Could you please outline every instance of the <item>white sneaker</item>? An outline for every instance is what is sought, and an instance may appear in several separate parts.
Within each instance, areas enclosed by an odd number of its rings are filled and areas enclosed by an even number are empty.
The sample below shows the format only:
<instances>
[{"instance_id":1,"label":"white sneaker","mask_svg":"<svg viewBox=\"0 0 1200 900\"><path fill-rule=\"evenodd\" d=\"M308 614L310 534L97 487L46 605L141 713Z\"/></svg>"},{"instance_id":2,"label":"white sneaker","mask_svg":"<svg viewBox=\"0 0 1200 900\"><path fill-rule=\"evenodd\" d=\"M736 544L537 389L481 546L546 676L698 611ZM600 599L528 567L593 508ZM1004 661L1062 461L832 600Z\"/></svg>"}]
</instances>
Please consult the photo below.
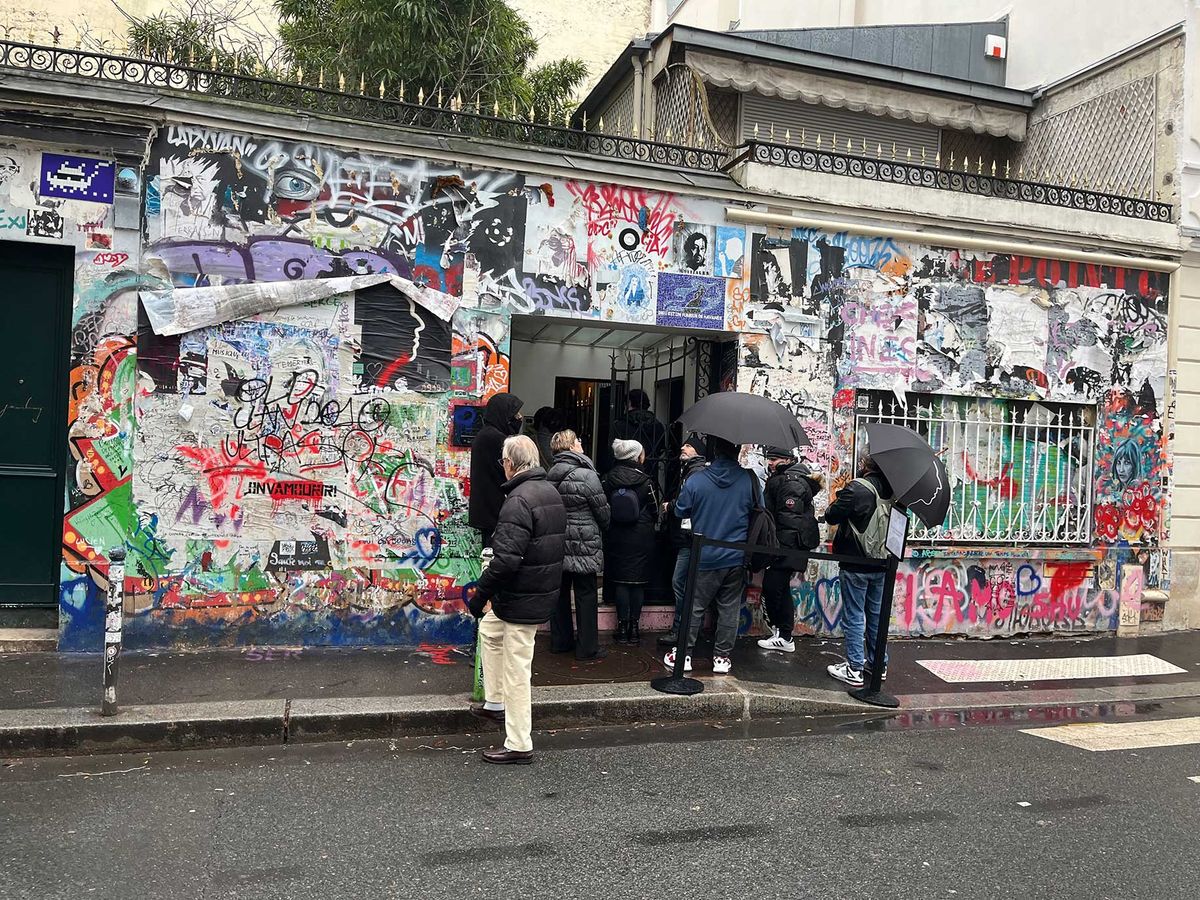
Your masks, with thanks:
<instances>
[{"instance_id":1,"label":"white sneaker","mask_svg":"<svg viewBox=\"0 0 1200 900\"><path fill-rule=\"evenodd\" d=\"M794 641L790 638L786 639L781 637L777 633L772 636L767 638L758 640L757 643L759 647L765 650L772 650L790 653L795 651Z\"/></svg>"},{"instance_id":2,"label":"white sneaker","mask_svg":"<svg viewBox=\"0 0 1200 900\"><path fill-rule=\"evenodd\" d=\"M730 657L724 656L714 656L713 661L713 670L714 674L725 674L730 672L732 667L732 662Z\"/></svg>"},{"instance_id":3,"label":"white sneaker","mask_svg":"<svg viewBox=\"0 0 1200 900\"><path fill-rule=\"evenodd\" d=\"M663 662L667 668L674 669L675 665L677 648L673 648L663 657ZM684 659L684 672L692 672L692 661L690 655Z\"/></svg>"},{"instance_id":4,"label":"white sneaker","mask_svg":"<svg viewBox=\"0 0 1200 900\"><path fill-rule=\"evenodd\" d=\"M835 679L843 682L854 687L859 687L863 686L863 674L861 670L853 670L846 661L838 664L828 666L827 669L828 674Z\"/></svg>"}]
</instances>

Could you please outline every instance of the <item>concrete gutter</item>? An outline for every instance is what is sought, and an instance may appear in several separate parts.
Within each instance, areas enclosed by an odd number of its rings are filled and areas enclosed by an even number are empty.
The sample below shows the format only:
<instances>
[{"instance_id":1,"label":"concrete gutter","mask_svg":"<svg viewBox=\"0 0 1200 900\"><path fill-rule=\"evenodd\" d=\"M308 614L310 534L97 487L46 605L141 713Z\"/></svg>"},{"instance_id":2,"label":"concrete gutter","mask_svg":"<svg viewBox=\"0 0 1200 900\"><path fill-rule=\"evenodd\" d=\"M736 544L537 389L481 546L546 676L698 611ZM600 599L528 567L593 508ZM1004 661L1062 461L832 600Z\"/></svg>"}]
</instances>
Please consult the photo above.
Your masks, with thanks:
<instances>
[{"instance_id":1,"label":"concrete gutter","mask_svg":"<svg viewBox=\"0 0 1200 900\"><path fill-rule=\"evenodd\" d=\"M467 695L209 702L128 707L112 718L102 718L95 709L79 708L0 710L0 757L157 751L361 739L477 733L488 729L467 712ZM533 690L535 724L539 729L693 721L773 719L792 716L879 714L883 711L859 704L839 690L795 688L726 679L707 682L705 692L692 698L661 694L642 683L540 687ZM1174 684L902 696L900 712L1024 707L1146 701L1200 696L1200 682Z\"/></svg>"}]
</instances>

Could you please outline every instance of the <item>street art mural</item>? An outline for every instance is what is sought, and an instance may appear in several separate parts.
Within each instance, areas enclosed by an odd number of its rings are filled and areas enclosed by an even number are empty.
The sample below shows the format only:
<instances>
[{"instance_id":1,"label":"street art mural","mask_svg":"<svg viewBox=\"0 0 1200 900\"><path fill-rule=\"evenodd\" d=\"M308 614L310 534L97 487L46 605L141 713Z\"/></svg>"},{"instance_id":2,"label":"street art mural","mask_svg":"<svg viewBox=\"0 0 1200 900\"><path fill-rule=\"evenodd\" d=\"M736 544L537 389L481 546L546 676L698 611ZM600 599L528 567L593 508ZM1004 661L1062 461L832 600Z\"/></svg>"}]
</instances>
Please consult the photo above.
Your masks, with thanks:
<instances>
[{"instance_id":1,"label":"street art mural","mask_svg":"<svg viewBox=\"0 0 1200 900\"><path fill-rule=\"evenodd\" d=\"M465 523L469 448L484 401L509 387L511 316L539 314L587 321L739 332L735 387L777 399L797 413L813 442L800 455L827 476L818 509L852 476L857 426L886 400L910 411L985 402L1027 424L1016 440L999 440L979 421L926 427L942 444L960 512L959 531L917 545L921 555L903 563L893 627L898 634L994 635L1115 629L1122 585L1168 586L1170 558L1157 549L1169 525L1165 275L1035 258L909 245L891 239L729 224L722 203L637 188L459 166L169 123L159 131L143 169L145 235L112 229L112 167L62 154L0 152L0 239L70 241L77 249L69 441L72 461L63 534L63 645L95 646L110 546L126 544L129 645L422 643L466 639L470 630L461 597L479 572L478 540ZM169 296L183 310L192 289L377 276L377 283L302 303L211 316L199 326L164 332L146 312L151 296ZM836 569L814 565L792 585L801 629L838 634L841 608ZM1055 501L1040 540L1003 530L1036 495ZM1062 409L1087 432L1087 442L1063 436ZM1142 582L1121 575L1133 565L1146 569Z\"/></svg>"}]
</instances>

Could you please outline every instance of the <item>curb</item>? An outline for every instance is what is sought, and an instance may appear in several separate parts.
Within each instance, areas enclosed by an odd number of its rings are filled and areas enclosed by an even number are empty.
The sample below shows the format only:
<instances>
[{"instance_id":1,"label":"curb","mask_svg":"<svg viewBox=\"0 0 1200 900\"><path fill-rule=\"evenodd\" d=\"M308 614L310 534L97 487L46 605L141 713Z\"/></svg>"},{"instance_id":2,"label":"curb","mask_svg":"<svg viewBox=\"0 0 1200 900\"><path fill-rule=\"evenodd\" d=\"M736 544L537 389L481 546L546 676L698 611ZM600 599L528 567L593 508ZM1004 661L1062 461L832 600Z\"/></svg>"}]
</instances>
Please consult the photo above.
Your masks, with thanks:
<instances>
[{"instance_id":1,"label":"curb","mask_svg":"<svg viewBox=\"0 0 1200 900\"><path fill-rule=\"evenodd\" d=\"M209 702L126 707L112 718L101 717L95 708L53 708L33 710L0 710L0 757L198 749L393 737L413 737L481 732L481 723L467 711L468 694L456 695ZM652 722L678 722L859 714L879 715L883 711L855 702L840 690L794 688L724 678L707 681L704 693L690 697L657 693L646 683L592 684L533 688L533 716L538 730ZM1200 696L1200 683L902 696L899 713L1149 701Z\"/></svg>"}]
</instances>

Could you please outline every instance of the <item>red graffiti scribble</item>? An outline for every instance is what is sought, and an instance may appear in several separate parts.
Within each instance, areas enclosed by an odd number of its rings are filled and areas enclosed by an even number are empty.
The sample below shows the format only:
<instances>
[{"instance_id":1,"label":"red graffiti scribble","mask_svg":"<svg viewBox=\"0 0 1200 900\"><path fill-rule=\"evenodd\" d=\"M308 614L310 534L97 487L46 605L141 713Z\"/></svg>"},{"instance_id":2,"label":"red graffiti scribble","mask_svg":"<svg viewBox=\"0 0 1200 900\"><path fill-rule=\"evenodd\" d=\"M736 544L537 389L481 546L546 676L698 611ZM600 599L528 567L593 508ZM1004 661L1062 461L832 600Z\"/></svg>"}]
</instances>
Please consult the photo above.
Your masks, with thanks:
<instances>
[{"instance_id":1,"label":"red graffiti scribble","mask_svg":"<svg viewBox=\"0 0 1200 900\"><path fill-rule=\"evenodd\" d=\"M108 266L115 269L127 262L130 256L126 253L118 252L98 252L93 259L93 264L97 266Z\"/></svg>"},{"instance_id":2,"label":"red graffiti scribble","mask_svg":"<svg viewBox=\"0 0 1200 900\"><path fill-rule=\"evenodd\" d=\"M427 655L435 665L457 665L456 661L451 657L455 648L451 645L442 645L426 643L422 643L418 647L416 652L423 655Z\"/></svg>"},{"instance_id":3,"label":"red graffiti scribble","mask_svg":"<svg viewBox=\"0 0 1200 900\"><path fill-rule=\"evenodd\" d=\"M619 186L572 182L568 186L570 191L584 202L587 212L588 236L609 235L620 223L637 223L642 232L641 248L650 254L660 256L667 254L673 238L676 215L669 210L674 200L673 195L648 192ZM597 263L589 246L589 265Z\"/></svg>"}]
</instances>

